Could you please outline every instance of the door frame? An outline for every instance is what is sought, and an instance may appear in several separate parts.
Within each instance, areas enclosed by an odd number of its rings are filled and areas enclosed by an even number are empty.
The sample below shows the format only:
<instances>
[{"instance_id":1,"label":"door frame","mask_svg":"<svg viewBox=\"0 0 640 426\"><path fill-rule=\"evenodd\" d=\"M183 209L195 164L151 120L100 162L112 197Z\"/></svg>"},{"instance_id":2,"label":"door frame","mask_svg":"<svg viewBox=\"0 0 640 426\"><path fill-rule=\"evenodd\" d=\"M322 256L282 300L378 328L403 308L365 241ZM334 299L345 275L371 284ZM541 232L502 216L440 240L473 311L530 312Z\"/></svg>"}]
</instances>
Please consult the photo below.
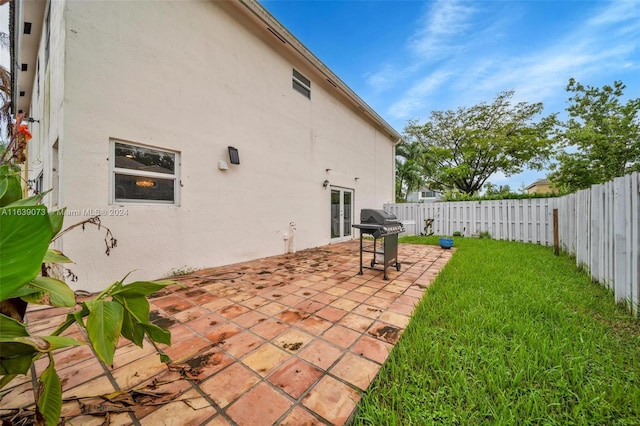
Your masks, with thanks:
<instances>
[{"instance_id":1,"label":"door frame","mask_svg":"<svg viewBox=\"0 0 640 426\"><path fill-rule=\"evenodd\" d=\"M351 225L354 224L355 208L355 190L351 188L336 186L330 186L330 209L331 207L330 216L330 239L331 243L346 241L353 239L354 232L354 228L349 227L349 234L345 236L344 221L345 217L344 212L344 193L351 193L351 209L350 213L351 221ZM339 236L333 237L334 218L332 198L333 191L339 192L340 199L339 208L340 209L338 217L338 232Z\"/></svg>"}]
</instances>

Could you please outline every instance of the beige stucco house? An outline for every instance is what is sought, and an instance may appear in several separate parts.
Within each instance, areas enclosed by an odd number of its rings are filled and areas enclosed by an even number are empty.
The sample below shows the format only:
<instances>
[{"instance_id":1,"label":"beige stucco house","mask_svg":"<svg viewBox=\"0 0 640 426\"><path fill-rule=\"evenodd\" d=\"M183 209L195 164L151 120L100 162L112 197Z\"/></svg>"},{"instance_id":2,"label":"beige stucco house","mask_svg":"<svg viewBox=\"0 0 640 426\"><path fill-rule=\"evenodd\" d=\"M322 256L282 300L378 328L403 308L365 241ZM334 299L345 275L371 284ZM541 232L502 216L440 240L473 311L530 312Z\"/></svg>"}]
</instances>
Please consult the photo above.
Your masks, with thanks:
<instances>
[{"instance_id":1,"label":"beige stucco house","mask_svg":"<svg viewBox=\"0 0 640 426\"><path fill-rule=\"evenodd\" d=\"M547 179L541 179L536 181L529 185L525 188L528 194L535 194L533 193L543 194L552 193L553 191Z\"/></svg>"},{"instance_id":2,"label":"beige stucco house","mask_svg":"<svg viewBox=\"0 0 640 426\"><path fill-rule=\"evenodd\" d=\"M56 243L77 264L70 266L79 279L71 284L75 289L97 291L133 270L132 279L158 279L179 269L209 267L264 257L355 238L352 227L361 208L380 208L394 197L394 150L401 136L254 0L222 1L72 1L16 0L12 5L14 113L21 111L33 120L29 125L33 135L26 165L29 179L38 187L52 190L44 199L50 208L67 207L67 226L97 213L119 241L117 247L106 257L102 231L90 227L68 233Z\"/></svg>"}]
</instances>

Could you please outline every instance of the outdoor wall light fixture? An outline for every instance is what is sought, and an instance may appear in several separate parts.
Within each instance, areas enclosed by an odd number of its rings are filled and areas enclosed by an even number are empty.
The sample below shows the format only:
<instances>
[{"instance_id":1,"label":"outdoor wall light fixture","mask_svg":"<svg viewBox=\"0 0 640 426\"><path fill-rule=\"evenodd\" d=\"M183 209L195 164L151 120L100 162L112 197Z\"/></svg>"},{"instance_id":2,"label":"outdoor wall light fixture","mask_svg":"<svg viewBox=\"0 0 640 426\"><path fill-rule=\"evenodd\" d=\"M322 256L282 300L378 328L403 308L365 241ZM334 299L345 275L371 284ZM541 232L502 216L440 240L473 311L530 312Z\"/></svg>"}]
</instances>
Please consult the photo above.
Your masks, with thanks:
<instances>
[{"instance_id":1,"label":"outdoor wall light fixture","mask_svg":"<svg viewBox=\"0 0 640 426\"><path fill-rule=\"evenodd\" d=\"M323 188L325 188L325 190L330 183L329 180L324 180L323 184Z\"/></svg>"},{"instance_id":2,"label":"outdoor wall light fixture","mask_svg":"<svg viewBox=\"0 0 640 426\"><path fill-rule=\"evenodd\" d=\"M240 164L239 153L237 148L230 146L228 148L229 157L231 165L232 164L238 165Z\"/></svg>"}]
</instances>

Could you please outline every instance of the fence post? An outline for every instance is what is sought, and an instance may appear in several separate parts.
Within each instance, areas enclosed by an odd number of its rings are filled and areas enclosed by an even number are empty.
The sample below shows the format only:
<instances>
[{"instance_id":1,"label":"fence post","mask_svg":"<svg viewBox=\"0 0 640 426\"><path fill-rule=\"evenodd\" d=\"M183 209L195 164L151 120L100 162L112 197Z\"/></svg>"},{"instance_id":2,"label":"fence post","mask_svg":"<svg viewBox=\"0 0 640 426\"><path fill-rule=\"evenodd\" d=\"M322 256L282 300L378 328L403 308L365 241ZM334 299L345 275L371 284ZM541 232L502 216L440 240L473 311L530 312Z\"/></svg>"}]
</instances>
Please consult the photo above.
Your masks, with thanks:
<instances>
[{"instance_id":1,"label":"fence post","mask_svg":"<svg viewBox=\"0 0 640 426\"><path fill-rule=\"evenodd\" d=\"M556 256L559 255L559 244L558 213L558 209L554 207L553 212L553 235L554 253Z\"/></svg>"}]
</instances>

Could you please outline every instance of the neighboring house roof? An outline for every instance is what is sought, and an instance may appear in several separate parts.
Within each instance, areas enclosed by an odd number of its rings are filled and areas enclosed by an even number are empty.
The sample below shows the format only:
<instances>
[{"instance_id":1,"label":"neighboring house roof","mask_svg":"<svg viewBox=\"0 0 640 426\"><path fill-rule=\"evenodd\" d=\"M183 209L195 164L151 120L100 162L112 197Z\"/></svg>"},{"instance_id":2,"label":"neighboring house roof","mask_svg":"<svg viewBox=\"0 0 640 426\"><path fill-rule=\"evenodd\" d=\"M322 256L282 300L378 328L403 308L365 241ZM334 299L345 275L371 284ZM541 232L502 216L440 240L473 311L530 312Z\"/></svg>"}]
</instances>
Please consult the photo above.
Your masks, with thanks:
<instances>
[{"instance_id":1,"label":"neighboring house roof","mask_svg":"<svg viewBox=\"0 0 640 426\"><path fill-rule=\"evenodd\" d=\"M549 185L549 183L547 179L541 179L534 182L525 188L526 189L528 190L537 186L545 185Z\"/></svg>"},{"instance_id":2,"label":"neighboring house roof","mask_svg":"<svg viewBox=\"0 0 640 426\"><path fill-rule=\"evenodd\" d=\"M20 110L28 113L40 39L45 12L46 0L16 0L11 3L11 10L15 17L11 20L10 29L12 46L17 45L11 52L12 64L11 71L13 76L20 76L20 89L17 88L17 77L12 80L12 102L16 107L14 113ZM389 136L395 145L402 141L401 135L369 106L281 24L265 9L255 0L236 0L230 3L238 6L250 19L254 23L265 31L265 37L269 36L267 31L283 43L283 48L290 51L304 60L317 70L339 93L343 98ZM27 36L21 33L22 25L15 26L15 22L21 23L26 20L32 23L32 33ZM17 74L22 64L27 64L28 74ZM26 96L17 97L19 90L27 91Z\"/></svg>"}]
</instances>

